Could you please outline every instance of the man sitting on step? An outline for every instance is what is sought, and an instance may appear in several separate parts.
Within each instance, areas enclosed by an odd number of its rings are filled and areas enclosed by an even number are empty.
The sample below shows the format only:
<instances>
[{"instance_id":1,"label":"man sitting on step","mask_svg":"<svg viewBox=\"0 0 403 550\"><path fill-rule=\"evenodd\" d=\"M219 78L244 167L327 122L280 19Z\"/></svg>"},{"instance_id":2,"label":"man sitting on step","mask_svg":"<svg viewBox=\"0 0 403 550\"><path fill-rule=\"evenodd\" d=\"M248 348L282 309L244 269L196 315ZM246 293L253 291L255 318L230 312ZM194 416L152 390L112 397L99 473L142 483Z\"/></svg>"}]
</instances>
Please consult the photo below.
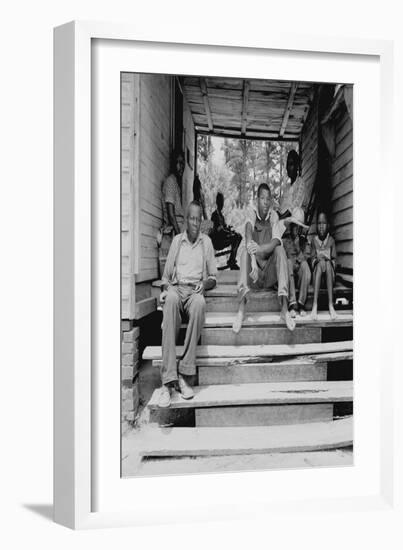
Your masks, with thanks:
<instances>
[{"instance_id":1,"label":"man sitting on step","mask_svg":"<svg viewBox=\"0 0 403 550\"><path fill-rule=\"evenodd\" d=\"M205 307L204 291L215 288L217 269L213 246L209 237L200 231L202 214L200 204L196 202L191 202L187 210L185 231L175 236L170 247L162 279L162 289L160 300L163 306L162 349L162 361L161 372L162 386L159 398L159 407L169 407L171 400L171 393L174 389L178 389L185 400L193 397L193 390L187 377L196 375L196 348L205 320ZM188 318L183 353L177 365L176 344L181 324L181 317L184 312Z\"/></svg>"},{"instance_id":2,"label":"man sitting on step","mask_svg":"<svg viewBox=\"0 0 403 550\"><path fill-rule=\"evenodd\" d=\"M277 285L278 296L281 304L281 315L288 329L292 331L295 329L295 321L290 314L288 307L289 281L288 267L286 254L282 244L282 236L286 227L292 218L280 221L278 215L272 207L272 201L270 189L267 183L263 183L258 186L257 205L250 214L250 218L245 227L245 238L246 250L242 251L240 275L238 289L240 303L238 313L233 325L233 332L238 333L241 328L243 320L247 295L251 289L266 290L272 289Z\"/></svg>"}]
</instances>

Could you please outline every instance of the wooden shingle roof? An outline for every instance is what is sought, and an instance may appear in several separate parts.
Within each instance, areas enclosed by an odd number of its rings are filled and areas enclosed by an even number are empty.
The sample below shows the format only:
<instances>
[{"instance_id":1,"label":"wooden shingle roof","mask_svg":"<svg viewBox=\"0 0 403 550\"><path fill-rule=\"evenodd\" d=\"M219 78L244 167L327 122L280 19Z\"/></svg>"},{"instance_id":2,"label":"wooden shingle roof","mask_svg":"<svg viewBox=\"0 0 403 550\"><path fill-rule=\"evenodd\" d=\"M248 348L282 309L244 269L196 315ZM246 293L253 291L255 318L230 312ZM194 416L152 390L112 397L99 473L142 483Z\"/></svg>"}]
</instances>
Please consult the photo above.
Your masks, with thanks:
<instances>
[{"instance_id":1,"label":"wooden shingle roof","mask_svg":"<svg viewBox=\"0 0 403 550\"><path fill-rule=\"evenodd\" d=\"M206 77L184 76L179 80L185 97L192 113L193 121L197 132L227 137L286 140L294 140L298 139L307 116L314 92L314 84L305 82L229 78L219 77Z\"/></svg>"}]
</instances>

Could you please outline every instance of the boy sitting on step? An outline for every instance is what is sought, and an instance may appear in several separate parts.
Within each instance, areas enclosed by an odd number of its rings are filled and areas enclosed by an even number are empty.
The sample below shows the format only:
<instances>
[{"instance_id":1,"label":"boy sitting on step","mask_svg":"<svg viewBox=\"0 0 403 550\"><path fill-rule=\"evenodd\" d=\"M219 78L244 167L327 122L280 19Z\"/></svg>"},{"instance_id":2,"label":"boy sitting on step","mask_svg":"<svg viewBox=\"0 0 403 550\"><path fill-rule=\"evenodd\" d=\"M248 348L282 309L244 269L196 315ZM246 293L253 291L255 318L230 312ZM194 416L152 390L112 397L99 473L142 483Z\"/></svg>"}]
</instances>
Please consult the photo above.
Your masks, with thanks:
<instances>
[{"instance_id":1,"label":"boy sitting on step","mask_svg":"<svg viewBox=\"0 0 403 550\"><path fill-rule=\"evenodd\" d=\"M336 257L336 247L334 238L329 233L327 216L325 212L320 210L317 217L317 235L314 236L311 242L311 264L313 271L314 297L311 318L317 320L318 297L322 281L325 278L328 297L328 302L329 312L332 319L336 319L337 315L334 308L333 301L333 290L335 279Z\"/></svg>"},{"instance_id":2,"label":"boy sitting on step","mask_svg":"<svg viewBox=\"0 0 403 550\"><path fill-rule=\"evenodd\" d=\"M289 309L292 317L296 317L297 312L302 316L306 316L305 304L311 279L311 272L307 261L310 253L309 244L306 239L301 233L301 228L306 226L302 226L304 219L304 213L302 209L297 207L293 210L292 214L293 218L301 223L301 226L297 223L291 223L289 227L289 231L283 238L283 245L287 256L289 275ZM299 292L298 303L296 299L296 285L298 285Z\"/></svg>"}]
</instances>

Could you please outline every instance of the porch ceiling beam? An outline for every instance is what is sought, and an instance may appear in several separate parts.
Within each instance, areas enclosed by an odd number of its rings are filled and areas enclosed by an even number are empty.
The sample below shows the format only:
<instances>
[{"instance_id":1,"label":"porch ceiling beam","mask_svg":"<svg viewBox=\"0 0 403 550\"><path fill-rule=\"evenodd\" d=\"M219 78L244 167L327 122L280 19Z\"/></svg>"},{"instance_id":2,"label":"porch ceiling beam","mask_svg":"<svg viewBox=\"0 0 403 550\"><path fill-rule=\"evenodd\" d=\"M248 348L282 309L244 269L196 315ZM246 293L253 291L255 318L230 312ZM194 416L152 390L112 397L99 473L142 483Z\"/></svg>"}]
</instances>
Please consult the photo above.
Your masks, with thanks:
<instances>
[{"instance_id":1,"label":"porch ceiling beam","mask_svg":"<svg viewBox=\"0 0 403 550\"><path fill-rule=\"evenodd\" d=\"M206 79L204 78L200 78L200 87L203 99L208 125L209 130L212 131L214 130L212 116L209 101L207 87Z\"/></svg>"},{"instance_id":2,"label":"porch ceiling beam","mask_svg":"<svg viewBox=\"0 0 403 550\"><path fill-rule=\"evenodd\" d=\"M243 83L243 96L242 115L242 119L241 134L244 135L246 131L247 119L247 111L249 98L250 82L249 80L244 80Z\"/></svg>"},{"instance_id":3,"label":"porch ceiling beam","mask_svg":"<svg viewBox=\"0 0 403 550\"><path fill-rule=\"evenodd\" d=\"M209 131L206 127L197 126L197 134L210 135L218 137L224 137L238 139L249 139L257 141L261 140L270 141L268 140L279 141L288 141L299 142L299 136L294 134L285 134L284 137L279 137L277 132L275 133L257 133L249 132L243 137L238 129L218 129L216 126L213 132Z\"/></svg>"},{"instance_id":4,"label":"porch ceiling beam","mask_svg":"<svg viewBox=\"0 0 403 550\"><path fill-rule=\"evenodd\" d=\"M298 84L299 83L293 82L291 86L287 103L284 113L282 122L281 127L279 133L279 137L283 137L293 105L295 95L297 90Z\"/></svg>"}]
</instances>

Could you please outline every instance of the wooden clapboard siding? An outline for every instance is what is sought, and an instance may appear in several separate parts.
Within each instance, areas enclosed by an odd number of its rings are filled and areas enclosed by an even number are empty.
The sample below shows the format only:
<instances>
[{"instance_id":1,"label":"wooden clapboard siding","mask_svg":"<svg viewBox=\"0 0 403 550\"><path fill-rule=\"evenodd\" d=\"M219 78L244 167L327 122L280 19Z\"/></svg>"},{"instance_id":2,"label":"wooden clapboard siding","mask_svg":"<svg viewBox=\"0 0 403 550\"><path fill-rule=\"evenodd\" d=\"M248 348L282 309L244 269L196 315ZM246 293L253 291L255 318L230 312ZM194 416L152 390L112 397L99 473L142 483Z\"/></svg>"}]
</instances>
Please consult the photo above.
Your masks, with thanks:
<instances>
[{"instance_id":1,"label":"wooden clapboard siding","mask_svg":"<svg viewBox=\"0 0 403 550\"><path fill-rule=\"evenodd\" d=\"M331 212L331 220L332 232L336 240L337 258L341 278L343 279L343 269L347 268L349 270L353 269L353 126L352 121L343 102L340 106L335 119L335 141L336 145L334 158L332 159Z\"/></svg>"},{"instance_id":2,"label":"wooden clapboard siding","mask_svg":"<svg viewBox=\"0 0 403 550\"><path fill-rule=\"evenodd\" d=\"M162 220L161 195L161 186L169 171L169 160L171 144L171 76L164 75L141 74L140 108L141 112L140 123L139 182L139 208L138 215L139 219L138 246L137 250L138 258L138 268L136 272L136 282L147 281L158 277L158 251L155 239Z\"/></svg>"},{"instance_id":3,"label":"wooden clapboard siding","mask_svg":"<svg viewBox=\"0 0 403 550\"><path fill-rule=\"evenodd\" d=\"M123 319L133 318L135 302L135 282L134 278L135 268L134 244L135 234L135 221L134 217L135 199L135 184L137 177L138 161L134 154L137 143L135 143L138 124L138 92L139 76L132 73L122 73L121 80L121 204L122 208L121 229L121 246L122 250L121 271L121 314Z\"/></svg>"}]
</instances>

